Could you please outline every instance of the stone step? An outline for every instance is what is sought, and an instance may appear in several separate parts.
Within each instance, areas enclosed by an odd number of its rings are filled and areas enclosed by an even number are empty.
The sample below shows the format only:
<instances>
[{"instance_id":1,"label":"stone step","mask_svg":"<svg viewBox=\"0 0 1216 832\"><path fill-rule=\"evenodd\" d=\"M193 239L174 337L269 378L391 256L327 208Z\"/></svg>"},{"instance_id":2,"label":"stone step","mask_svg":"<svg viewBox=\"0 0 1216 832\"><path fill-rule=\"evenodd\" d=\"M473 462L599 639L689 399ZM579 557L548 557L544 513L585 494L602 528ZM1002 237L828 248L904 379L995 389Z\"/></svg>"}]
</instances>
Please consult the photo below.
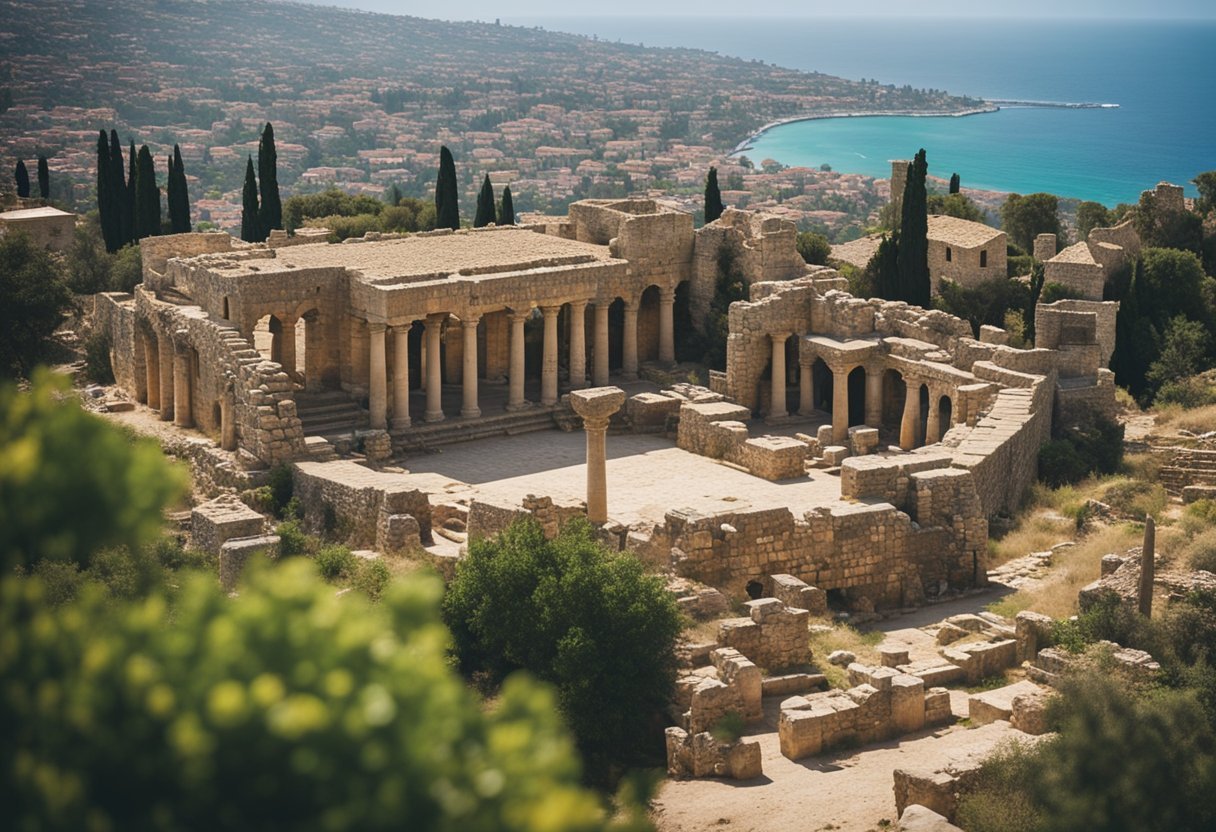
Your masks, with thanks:
<instances>
[{"instance_id":1,"label":"stone step","mask_svg":"<svg viewBox=\"0 0 1216 832\"><path fill-rule=\"evenodd\" d=\"M538 408L468 420L461 419L436 423L413 424L410 428L391 431L395 447L403 451L417 451L454 443L497 436L510 436L551 429L555 426L551 408Z\"/></svg>"}]
</instances>

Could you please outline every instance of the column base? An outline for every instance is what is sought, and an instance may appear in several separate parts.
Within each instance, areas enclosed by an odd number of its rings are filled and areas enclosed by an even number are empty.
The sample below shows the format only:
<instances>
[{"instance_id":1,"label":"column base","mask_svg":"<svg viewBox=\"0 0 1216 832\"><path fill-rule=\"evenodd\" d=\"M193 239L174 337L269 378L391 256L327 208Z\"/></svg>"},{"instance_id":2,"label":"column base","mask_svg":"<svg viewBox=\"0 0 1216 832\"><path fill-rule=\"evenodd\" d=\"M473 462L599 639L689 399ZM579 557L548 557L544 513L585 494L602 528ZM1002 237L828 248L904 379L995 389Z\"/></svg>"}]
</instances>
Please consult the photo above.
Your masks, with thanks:
<instances>
[{"instance_id":1,"label":"column base","mask_svg":"<svg viewBox=\"0 0 1216 832\"><path fill-rule=\"evenodd\" d=\"M621 380L627 382L631 382L639 380L640 377L638 373L634 372L623 372L621 375Z\"/></svg>"},{"instance_id":2,"label":"column base","mask_svg":"<svg viewBox=\"0 0 1216 832\"><path fill-rule=\"evenodd\" d=\"M505 406L505 410L509 412L516 412L528 409L532 406L532 403L528 401L517 403L509 403Z\"/></svg>"},{"instance_id":3,"label":"column base","mask_svg":"<svg viewBox=\"0 0 1216 832\"><path fill-rule=\"evenodd\" d=\"M472 409L462 409L460 413L462 418L476 418L481 416L481 412L480 408L476 408Z\"/></svg>"},{"instance_id":4,"label":"column base","mask_svg":"<svg viewBox=\"0 0 1216 832\"><path fill-rule=\"evenodd\" d=\"M779 413L771 413L764 418L765 424L775 424L773 425L787 424L791 422L793 418L788 412L783 411Z\"/></svg>"},{"instance_id":5,"label":"column base","mask_svg":"<svg viewBox=\"0 0 1216 832\"><path fill-rule=\"evenodd\" d=\"M391 423L393 431L409 429L412 424L412 420L407 417L405 418L394 418Z\"/></svg>"},{"instance_id":6,"label":"column base","mask_svg":"<svg viewBox=\"0 0 1216 832\"><path fill-rule=\"evenodd\" d=\"M424 417L424 420L428 423L432 423L444 421L446 415L441 411L437 412L427 412Z\"/></svg>"}]
</instances>

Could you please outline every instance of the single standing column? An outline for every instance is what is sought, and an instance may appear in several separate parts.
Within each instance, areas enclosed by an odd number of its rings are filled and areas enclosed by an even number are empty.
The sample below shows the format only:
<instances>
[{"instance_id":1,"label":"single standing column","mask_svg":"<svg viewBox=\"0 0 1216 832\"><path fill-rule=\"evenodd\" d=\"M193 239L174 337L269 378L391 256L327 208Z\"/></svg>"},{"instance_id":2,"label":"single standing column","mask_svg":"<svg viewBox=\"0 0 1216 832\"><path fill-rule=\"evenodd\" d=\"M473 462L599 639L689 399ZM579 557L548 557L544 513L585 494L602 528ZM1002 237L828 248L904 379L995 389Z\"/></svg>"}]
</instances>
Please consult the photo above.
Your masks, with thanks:
<instances>
[{"instance_id":1,"label":"single standing column","mask_svg":"<svg viewBox=\"0 0 1216 832\"><path fill-rule=\"evenodd\" d=\"M557 320L559 307L547 306L542 308L543 322L544 326L543 337L541 404L547 406L555 404L558 399L558 341Z\"/></svg>"},{"instance_id":2,"label":"single standing column","mask_svg":"<svg viewBox=\"0 0 1216 832\"><path fill-rule=\"evenodd\" d=\"M916 445L916 435L920 416L919 399L919 385L906 380L905 387L905 402L900 433L900 448L906 451L912 450Z\"/></svg>"},{"instance_id":3,"label":"single standing column","mask_svg":"<svg viewBox=\"0 0 1216 832\"><path fill-rule=\"evenodd\" d=\"M427 377L425 422L438 422L444 419L442 404L442 374L440 362L441 354L441 330L446 314L427 315L426 322L427 360Z\"/></svg>"},{"instance_id":4,"label":"single standing column","mask_svg":"<svg viewBox=\"0 0 1216 832\"><path fill-rule=\"evenodd\" d=\"M882 389L883 369L878 366L866 368L866 415L865 420L867 425L876 429L881 428L882 416Z\"/></svg>"},{"instance_id":5,"label":"single standing column","mask_svg":"<svg viewBox=\"0 0 1216 832\"><path fill-rule=\"evenodd\" d=\"M659 345L659 362L668 365L675 363L674 337L674 310L675 290L671 288L660 288Z\"/></svg>"},{"instance_id":6,"label":"single standing column","mask_svg":"<svg viewBox=\"0 0 1216 832\"><path fill-rule=\"evenodd\" d=\"M427 383L427 354L428 352L425 334L420 340L419 350L420 354L419 379L420 388L425 390Z\"/></svg>"},{"instance_id":7,"label":"single standing column","mask_svg":"<svg viewBox=\"0 0 1216 832\"><path fill-rule=\"evenodd\" d=\"M925 444L927 445L937 443L941 437L940 414L940 397L930 393L929 402L929 409L926 427Z\"/></svg>"},{"instance_id":8,"label":"single standing column","mask_svg":"<svg viewBox=\"0 0 1216 832\"><path fill-rule=\"evenodd\" d=\"M786 407L786 388L785 345L787 334L771 334L772 341L770 414L769 419L778 419L788 415Z\"/></svg>"},{"instance_id":9,"label":"single standing column","mask_svg":"<svg viewBox=\"0 0 1216 832\"><path fill-rule=\"evenodd\" d=\"M1138 612L1147 618L1151 618L1154 582L1155 578L1155 521L1151 515L1146 515L1144 537L1141 558L1141 569L1138 587Z\"/></svg>"},{"instance_id":10,"label":"single standing column","mask_svg":"<svg viewBox=\"0 0 1216 832\"><path fill-rule=\"evenodd\" d=\"M604 523L608 520L606 490L606 433L611 415L618 410L625 400L625 391L615 387L601 387L571 392L570 397L571 405L577 414L583 418L586 442L587 490L587 516L592 523Z\"/></svg>"},{"instance_id":11,"label":"single standing column","mask_svg":"<svg viewBox=\"0 0 1216 832\"><path fill-rule=\"evenodd\" d=\"M149 408L156 409L160 407L159 355L154 337L143 334L146 382L146 403Z\"/></svg>"},{"instance_id":12,"label":"single standing column","mask_svg":"<svg viewBox=\"0 0 1216 832\"><path fill-rule=\"evenodd\" d=\"M637 322L639 307L638 301L625 302L623 330L623 350L622 375L627 380L636 380L638 376Z\"/></svg>"},{"instance_id":13,"label":"single standing column","mask_svg":"<svg viewBox=\"0 0 1216 832\"><path fill-rule=\"evenodd\" d=\"M369 340L369 406L370 428L381 430L387 428L387 381L385 335L386 327L384 323L368 322Z\"/></svg>"},{"instance_id":14,"label":"single standing column","mask_svg":"<svg viewBox=\"0 0 1216 832\"><path fill-rule=\"evenodd\" d=\"M805 417L810 417L814 409L813 394L813 379L812 368L809 363L801 362L800 368L799 391L800 395L799 414Z\"/></svg>"},{"instance_id":15,"label":"single standing column","mask_svg":"<svg viewBox=\"0 0 1216 832\"><path fill-rule=\"evenodd\" d=\"M478 404L478 392L477 329L480 318L479 314L471 314L462 319L463 335L463 363L462 374L463 396L461 416L465 418L475 418L482 415Z\"/></svg>"},{"instance_id":16,"label":"single standing column","mask_svg":"<svg viewBox=\"0 0 1216 832\"><path fill-rule=\"evenodd\" d=\"M839 444L847 440L849 424L849 401L848 378L849 373L847 367L832 367L833 381L833 407L832 411L833 441Z\"/></svg>"},{"instance_id":17,"label":"single standing column","mask_svg":"<svg viewBox=\"0 0 1216 832\"><path fill-rule=\"evenodd\" d=\"M279 362L288 375L294 379L297 369L296 363L297 359L296 350L296 319L284 319L281 325L281 332L277 337L280 343Z\"/></svg>"},{"instance_id":18,"label":"single standing column","mask_svg":"<svg viewBox=\"0 0 1216 832\"><path fill-rule=\"evenodd\" d=\"M180 349L174 349L173 354L174 424L179 427L189 427L193 426L191 400L191 362L189 349L183 345Z\"/></svg>"},{"instance_id":19,"label":"single standing column","mask_svg":"<svg viewBox=\"0 0 1216 832\"><path fill-rule=\"evenodd\" d=\"M173 363L174 346L169 336L158 336L159 392L160 409L159 416L162 421L169 421L173 419L174 409L174 374Z\"/></svg>"},{"instance_id":20,"label":"single standing column","mask_svg":"<svg viewBox=\"0 0 1216 832\"><path fill-rule=\"evenodd\" d=\"M235 421L235 382L230 374L220 400L221 414L221 449L227 451L237 450L237 435Z\"/></svg>"},{"instance_id":21,"label":"single standing column","mask_svg":"<svg viewBox=\"0 0 1216 832\"><path fill-rule=\"evenodd\" d=\"M594 363L593 372L593 382L597 387L606 386L609 380L609 307L611 300L595 302L595 324L593 358Z\"/></svg>"},{"instance_id":22,"label":"single standing column","mask_svg":"<svg viewBox=\"0 0 1216 832\"><path fill-rule=\"evenodd\" d=\"M411 324L393 326L394 357L393 410L392 427L396 430L409 428L411 424L409 412L409 336Z\"/></svg>"},{"instance_id":23,"label":"single standing column","mask_svg":"<svg viewBox=\"0 0 1216 832\"><path fill-rule=\"evenodd\" d=\"M509 395L506 410L513 411L526 407L525 394L525 369L524 324L530 312L514 310L507 315L510 324L509 353Z\"/></svg>"},{"instance_id":24,"label":"single standing column","mask_svg":"<svg viewBox=\"0 0 1216 832\"><path fill-rule=\"evenodd\" d=\"M585 319L586 301L571 301L570 306L569 374L569 381L571 389L580 389L586 387L587 383L586 374L586 348Z\"/></svg>"}]
</instances>

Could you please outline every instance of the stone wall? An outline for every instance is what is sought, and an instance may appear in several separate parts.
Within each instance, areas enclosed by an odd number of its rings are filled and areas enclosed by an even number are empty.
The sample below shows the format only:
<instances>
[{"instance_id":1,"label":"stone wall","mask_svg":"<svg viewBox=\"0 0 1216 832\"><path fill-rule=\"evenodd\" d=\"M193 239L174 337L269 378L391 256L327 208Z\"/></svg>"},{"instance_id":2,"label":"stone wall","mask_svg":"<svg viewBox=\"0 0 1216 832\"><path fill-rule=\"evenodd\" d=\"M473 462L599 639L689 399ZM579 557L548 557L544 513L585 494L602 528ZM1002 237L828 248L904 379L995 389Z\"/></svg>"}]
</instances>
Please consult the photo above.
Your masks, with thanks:
<instances>
[{"instance_id":1,"label":"stone wall","mask_svg":"<svg viewBox=\"0 0 1216 832\"><path fill-rule=\"evenodd\" d=\"M684 402L680 409L677 445L682 449L739 465L752 474L772 481L803 476L809 446L796 438L777 436L750 437L745 421L751 416L747 409L723 401L702 403Z\"/></svg>"},{"instance_id":2,"label":"stone wall","mask_svg":"<svg viewBox=\"0 0 1216 832\"><path fill-rule=\"evenodd\" d=\"M302 462L293 466L294 495L300 503L306 528L312 533L336 535L352 546L371 547L383 551L417 548L431 541L431 507L426 493L400 484L397 478L377 472L351 461L322 463Z\"/></svg>"}]
</instances>

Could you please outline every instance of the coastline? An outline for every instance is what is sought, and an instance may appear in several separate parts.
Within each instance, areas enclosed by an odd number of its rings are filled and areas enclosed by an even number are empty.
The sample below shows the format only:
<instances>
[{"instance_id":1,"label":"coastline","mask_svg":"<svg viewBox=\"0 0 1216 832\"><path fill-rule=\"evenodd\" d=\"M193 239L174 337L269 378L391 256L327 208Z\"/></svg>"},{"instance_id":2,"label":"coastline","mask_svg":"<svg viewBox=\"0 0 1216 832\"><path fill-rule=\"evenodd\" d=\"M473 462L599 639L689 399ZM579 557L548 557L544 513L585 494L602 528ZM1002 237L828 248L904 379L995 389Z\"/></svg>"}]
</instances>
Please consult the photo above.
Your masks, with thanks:
<instances>
[{"instance_id":1,"label":"coastline","mask_svg":"<svg viewBox=\"0 0 1216 832\"><path fill-rule=\"evenodd\" d=\"M904 111L896 110L874 111L833 112L802 115L775 120L764 125L746 138L727 154L728 158L738 155L750 149L755 141L772 129L794 123L827 119L874 117L904 117L923 118L942 117L957 118L998 112L1002 107L987 101L984 106L958 111L947 112L929 111Z\"/></svg>"}]
</instances>

